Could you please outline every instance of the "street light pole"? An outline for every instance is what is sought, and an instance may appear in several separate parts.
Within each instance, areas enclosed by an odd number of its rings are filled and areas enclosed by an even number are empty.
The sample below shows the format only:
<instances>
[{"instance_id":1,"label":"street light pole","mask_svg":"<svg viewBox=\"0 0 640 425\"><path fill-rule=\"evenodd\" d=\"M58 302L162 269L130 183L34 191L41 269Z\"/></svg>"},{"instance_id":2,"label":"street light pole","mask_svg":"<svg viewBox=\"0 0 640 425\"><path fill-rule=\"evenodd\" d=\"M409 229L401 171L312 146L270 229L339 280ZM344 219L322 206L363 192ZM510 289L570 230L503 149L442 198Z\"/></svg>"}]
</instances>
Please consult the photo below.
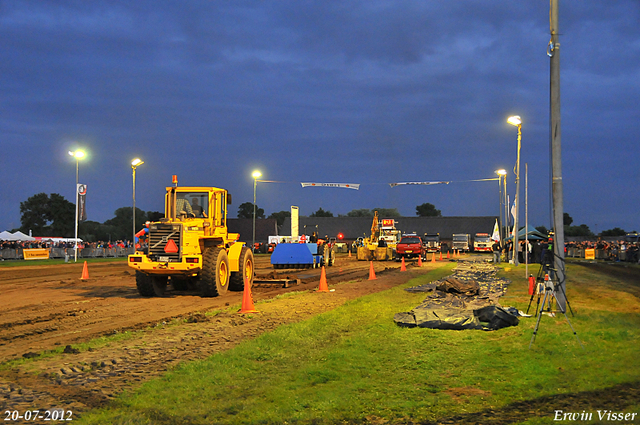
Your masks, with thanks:
<instances>
[{"instance_id":1,"label":"street light pole","mask_svg":"<svg viewBox=\"0 0 640 425\"><path fill-rule=\"evenodd\" d=\"M79 160L85 156L84 152L80 150L77 150L74 152L69 151L68 153L75 158L76 162L76 174L75 197L75 219L74 248L74 262L77 262L78 238L78 199L79 195L78 191L79 177Z\"/></svg>"},{"instance_id":2,"label":"street light pole","mask_svg":"<svg viewBox=\"0 0 640 425\"><path fill-rule=\"evenodd\" d=\"M135 192L136 172L137 166L142 165L144 162L138 158L135 158L131 163L132 168L133 188L133 208L132 212L133 222L133 236L132 241L134 248L135 252L135 236L136 232L135 217L136 208L135 197Z\"/></svg>"},{"instance_id":3,"label":"street light pole","mask_svg":"<svg viewBox=\"0 0 640 425\"><path fill-rule=\"evenodd\" d=\"M252 252L255 253L255 233L256 211L256 197L257 179L262 176L261 175L260 171L257 170L253 172L252 177L254 178L253 197L253 233L251 249Z\"/></svg>"},{"instance_id":4,"label":"street light pole","mask_svg":"<svg viewBox=\"0 0 640 425\"><path fill-rule=\"evenodd\" d=\"M513 116L508 118L508 123L517 126L518 131L517 146L517 159L515 168L516 182L515 205L514 230L513 259L513 263L516 267L518 264L518 226L519 204L519 194L520 180L519 176L520 166L521 134L522 122L520 116Z\"/></svg>"},{"instance_id":5,"label":"street light pole","mask_svg":"<svg viewBox=\"0 0 640 425\"><path fill-rule=\"evenodd\" d=\"M503 194L502 189L506 195L506 177L507 171L503 169L499 169L494 172L498 175L499 187L499 215L501 224L499 228L500 239L501 245L504 244L504 239L506 236L506 234L502 235L503 231L502 231L505 222L503 218L502 203L503 205ZM502 178L505 177L505 186L503 189L502 182Z\"/></svg>"}]
</instances>

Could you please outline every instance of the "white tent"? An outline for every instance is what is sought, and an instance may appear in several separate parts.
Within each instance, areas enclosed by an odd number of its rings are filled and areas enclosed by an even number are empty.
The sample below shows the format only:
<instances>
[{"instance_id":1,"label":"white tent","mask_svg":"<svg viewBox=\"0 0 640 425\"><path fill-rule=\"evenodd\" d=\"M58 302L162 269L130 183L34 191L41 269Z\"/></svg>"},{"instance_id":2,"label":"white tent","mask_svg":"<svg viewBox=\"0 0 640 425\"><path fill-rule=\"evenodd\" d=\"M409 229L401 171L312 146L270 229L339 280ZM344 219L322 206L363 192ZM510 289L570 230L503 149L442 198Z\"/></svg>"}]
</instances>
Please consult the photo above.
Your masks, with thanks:
<instances>
[{"instance_id":1,"label":"white tent","mask_svg":"<svg viewBox=\"0 0 640 425\"><path fill-rule=\"evenodd\" d=\"M5 231L0 234L0 235L4 235L6 233L8 237L3 240L18 241L35 241L36 239L23 233L19 231L17 231L13 234L10 233Z\"/></svg>"},{"instance_id":2,"label":"white tent","mask_svg":"<svg viewBox=\"0 0 640 425\"><path fill-rule=\"evenodd\" d=\"M0 232L0 240L7 241L11 241L16 240L13 234L7 231L2 231L4 232Z\"/></svg>"}]
</instances>

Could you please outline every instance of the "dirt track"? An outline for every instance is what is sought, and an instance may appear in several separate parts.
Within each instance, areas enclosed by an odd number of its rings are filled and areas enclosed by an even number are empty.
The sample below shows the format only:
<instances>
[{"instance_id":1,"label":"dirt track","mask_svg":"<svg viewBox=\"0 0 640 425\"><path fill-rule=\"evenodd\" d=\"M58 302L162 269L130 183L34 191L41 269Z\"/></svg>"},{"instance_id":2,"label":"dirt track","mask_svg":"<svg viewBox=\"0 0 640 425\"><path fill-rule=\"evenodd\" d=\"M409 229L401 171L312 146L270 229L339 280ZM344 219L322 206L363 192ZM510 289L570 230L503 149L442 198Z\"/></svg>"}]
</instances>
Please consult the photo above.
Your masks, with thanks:
<instances>
[{"instance_id":1,"label":"dirt track","mask_svg":"<svg viewBox=\"0 0 640 425\"><path fill-rule=\"evenodd\" d=\"M0 370L0 410L15 410L63 408L77 417L89 408L100 406L124 390L133 388L183 361L203 358L286 323L295 322L336 307L350 299L386 289L405 282L417 273L422 273L439 265L426 262L421 270L409 265L407 273L401 273L396 262L374 262L377 279L369 282L369 264L343 255L337 258L335 266L326 269L329 288L339 282L350 282L335 287L335 292L317 293L320 269L292 270L272 270L268 257L257 257L256 262L256 277L300 278L301 284L288 288L277 285L256 285L252 292L260 313L252 315L242 315L232 312L222 312L214 316L204 316L205 312L225 309L231 305L240 305L243 294L230 292L219 298L201 298L196 293L169 291L164 298L144 298L138 295L133 271L123 263L89 263L89 280L80 280L83 264L47 266L30 266L0 269L0 286L5 302L0 315L0 364L24 357L32 360ZM303 295L275 299L268 303L257 303L288 291L309 291ZM104 344L95 343L95 337L122 334L123 338ZM66 354L51 357L41 356L45 351L65 347ZM92 341L92 345L79 351L76 344Z\"/></svg>"}]
</instances>

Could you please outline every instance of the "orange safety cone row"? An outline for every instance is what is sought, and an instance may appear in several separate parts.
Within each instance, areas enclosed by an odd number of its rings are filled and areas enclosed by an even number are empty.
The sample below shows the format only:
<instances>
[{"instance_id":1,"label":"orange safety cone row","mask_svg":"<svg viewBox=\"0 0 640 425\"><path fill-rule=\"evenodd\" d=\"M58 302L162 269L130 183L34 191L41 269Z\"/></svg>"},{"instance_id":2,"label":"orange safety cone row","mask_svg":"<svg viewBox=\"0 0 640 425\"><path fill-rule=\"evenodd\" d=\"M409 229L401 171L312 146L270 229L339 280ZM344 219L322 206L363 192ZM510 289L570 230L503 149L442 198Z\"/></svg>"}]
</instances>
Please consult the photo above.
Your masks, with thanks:
<instances>
[{"instance_id":1,"label":"orange safety cone row","mask_svg":"<svg viewBox=\"0 0 640 425\"><path fill-rule=\"evenodd\" d=\"M401 269L399 270L402 272L406 271L406 267L404 257L402 257Z\"/></svg>"},{"instance_id":2,"label":"orange safety cone row","mask_svg":"<svg viewBox=\"0 0 640 425\"><path fill-rule=\"evenodd\" d=\"M245 279L242 303L241 309L238 312L242 314L249 313L259 313L255 308L253 301L252 296L249 280Z\"/></svg>"},{"instance_id":3,"label":"orange safety cone row","mask_svg":"<svg viewBox=\"0 0 640 425\"><path fill-rule=\"evenodd\" d=\"M375 273L373 263L373 261L370 261L370 265L369 278L368 280L375 280L377 279Z\"/></svg>"},{"instance_id":4,"label":"orange safety cone row","mask_svg":"<svg viewBox=\"0 0 640 425\"><path fill-rule=\"evenodd\" d=\"M318 291L319 292L329 292L328 286L327 283L325 267L323 266L322 265L321 276Z\"/></svg>"},{"instance_id":5,"label":"orange safety cone row","mask_svg":"<svg viewBox=\"0 0 640 425\"><path fill-rule=\"evenodd\" d=\"M89 277L87 261L84 262L84 264L81 279L89 279Z\"/></svg>"}]
</instances>

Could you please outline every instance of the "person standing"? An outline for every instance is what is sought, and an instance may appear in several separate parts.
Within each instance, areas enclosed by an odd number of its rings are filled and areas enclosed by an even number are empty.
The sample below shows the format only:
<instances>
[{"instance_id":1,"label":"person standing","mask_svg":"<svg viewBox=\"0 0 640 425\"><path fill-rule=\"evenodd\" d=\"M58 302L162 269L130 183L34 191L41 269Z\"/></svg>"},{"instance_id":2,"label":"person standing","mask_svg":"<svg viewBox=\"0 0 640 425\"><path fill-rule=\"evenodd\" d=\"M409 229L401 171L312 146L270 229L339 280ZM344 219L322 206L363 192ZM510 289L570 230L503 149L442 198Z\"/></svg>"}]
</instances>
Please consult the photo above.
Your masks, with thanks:
<instances>
[{"instance_id":1,"label":"person standing","mask_svg":"<svg viewBox=\"0 0 640 425\"><path fill-rule=\"evenodd\" d=\"M493 263L496 264L500 264L501 260L501 248L499 242L494 240L493 244L492 245L493 259Z\"/></svg>"}]
</instances>

